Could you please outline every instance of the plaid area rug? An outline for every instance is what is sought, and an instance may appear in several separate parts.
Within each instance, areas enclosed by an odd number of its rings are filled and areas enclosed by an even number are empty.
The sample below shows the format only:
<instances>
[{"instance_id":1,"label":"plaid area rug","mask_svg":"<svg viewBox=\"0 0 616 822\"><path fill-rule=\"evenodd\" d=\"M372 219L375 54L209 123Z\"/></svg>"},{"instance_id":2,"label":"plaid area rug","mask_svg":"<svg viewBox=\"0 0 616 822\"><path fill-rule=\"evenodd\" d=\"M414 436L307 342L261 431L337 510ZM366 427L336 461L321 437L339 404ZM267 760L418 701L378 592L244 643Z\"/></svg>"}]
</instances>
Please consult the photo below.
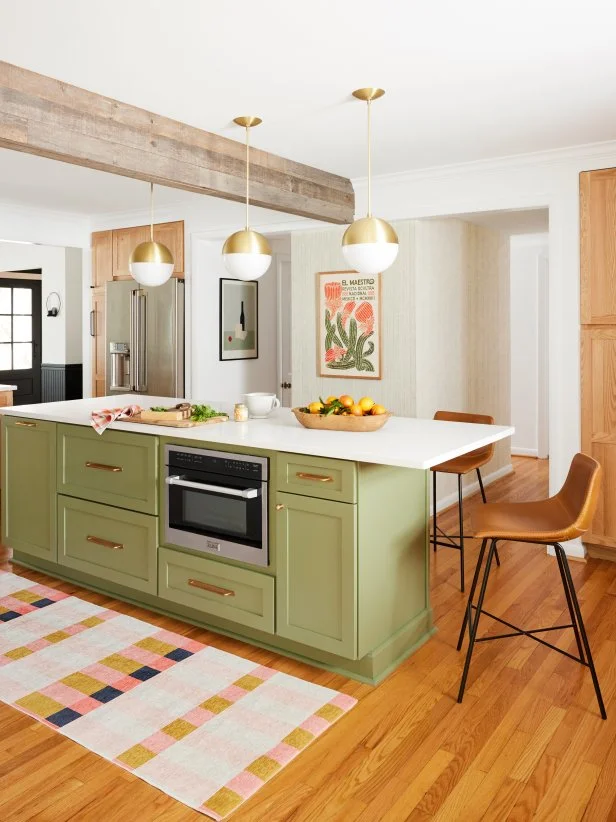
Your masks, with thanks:
<instances>
[{"instance_id":1,"label":"plaid area rug","mask_svg":"<svg viewBox=\"0 0 616 822\"><path fill-rule=\"evenodd\" d=\"M151 624L87 602L10 573L0 572L0 700L43 722L92 751L122 767L176 799L214 819L224 819L356 703L354 698L285 674L159 628Z\"/></svg>"}]
</instances>

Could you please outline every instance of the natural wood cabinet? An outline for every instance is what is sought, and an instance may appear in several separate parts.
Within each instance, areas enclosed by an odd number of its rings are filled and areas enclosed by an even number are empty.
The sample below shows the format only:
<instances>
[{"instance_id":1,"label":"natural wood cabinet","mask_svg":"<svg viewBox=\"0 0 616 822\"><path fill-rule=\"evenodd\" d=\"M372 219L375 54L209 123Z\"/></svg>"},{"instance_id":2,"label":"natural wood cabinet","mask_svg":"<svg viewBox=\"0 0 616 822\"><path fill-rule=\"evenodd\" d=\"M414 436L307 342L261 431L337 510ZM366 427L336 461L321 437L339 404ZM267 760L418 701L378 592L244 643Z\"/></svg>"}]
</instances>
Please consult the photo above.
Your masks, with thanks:
<instances>
[{"instance_id":1,"label":"natural wood cabinet","mask_svg":"<svg viewBox=\"0 0 616 822\"><path fill-rule=\"evenodd\" d=\"M173 277L184 278L184 222L182 221L154 224L154 240L166 246L170 251L173 257L175 265Z\"/></svg>"},{"instance_id":2,"label":"natural wood cabinet","mask_svg":"<svg viewBox=\"0 0 616 822\"><path fill-rule=\"evenodd\" d=\"M130 277L129 262L130 256L135 247L141 243L146 242L149 238L149 226L138 226L115 230L113 232L113 278Z\"/></svg>"},{"instance_id":3,"label":"natural wood cabinet","mask_svg":"<svg viewBox=\"0 0 616 822\"><path fill-rule=\"evenodd\" d=\"M580 230L581 252L581 323L586 324L616 324L616 169L603 169L598 171L584 172L580 175L580 202L581 224Z\"/></svg>"},{"instance_id":4,"label":"natural wood cabinet","mask_svg":"<svg viewBox=\"0 0 616 822\"><path fill-rule=\"evenodd\" d=\"M92 395L96 397L106 395L106 345L105 322L105 293L104 288L97 288L92 293L92 298L90 320L90 332L92 344Z\"/></svg>"},{"instance_id":5,"label":"natural wood cabinet","mask_svg":"<svg viewBox=\"0 0 616 822\"><path fill-rule=\"evenodd\" d=\"M580 214L581 324L581 418L582 450L596 458L603 467L603 481L600 501L590 532L583 537L590 554L616 560L616 509L614 502L616 491L616 169L597 170L580 174Z\"/></svg>"},{"instance_id":6,"label":"natural wood cabinet","mask_svg":"<svg viewBox=\"0 0 616 822\"><path fill-rule=\"evenodd\" d=\"M93 232L91 240L92 256L92 288L102 288L106 282L111 280L113 276L113 252L112 231Z\"/></svg>"}]
</instances>

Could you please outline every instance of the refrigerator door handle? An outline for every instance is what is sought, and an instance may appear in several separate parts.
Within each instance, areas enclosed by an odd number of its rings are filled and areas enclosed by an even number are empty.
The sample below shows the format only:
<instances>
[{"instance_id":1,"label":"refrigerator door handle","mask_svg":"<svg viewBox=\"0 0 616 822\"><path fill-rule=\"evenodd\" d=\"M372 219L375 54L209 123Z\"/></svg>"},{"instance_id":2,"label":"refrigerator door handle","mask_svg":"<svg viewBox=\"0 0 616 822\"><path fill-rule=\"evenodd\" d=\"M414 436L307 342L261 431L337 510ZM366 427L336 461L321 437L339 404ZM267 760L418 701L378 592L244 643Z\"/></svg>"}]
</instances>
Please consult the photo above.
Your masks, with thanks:
<instances>
[{"instance_id":1,"label":"refrigerator door handle","mask_svg":"<svg viewBox=\"0 0 616 822\"><path fill-rule=\"evenodd\" d=\"M142 290L139 296L138 308L139 312L139 343L140 347L139 358L139 370L138 375L140 391L147 391L147 296L147 292Z\"/></svg>"},{"instance_id":2,"label":"refrigerator door handle","mask_svg":"<svg viewBox=\"0 0 616 822\"><path fill-rule=\"evenodd\" d=\"M136 342L136 327L137 323L136 316L136 304L137 290L131 290L130 295L130 332L129 336L130 342L129 365L129 377L130 389L133 391L137 390L136 383L136 368L138 356Z\"/></svg>"}]
</instances>

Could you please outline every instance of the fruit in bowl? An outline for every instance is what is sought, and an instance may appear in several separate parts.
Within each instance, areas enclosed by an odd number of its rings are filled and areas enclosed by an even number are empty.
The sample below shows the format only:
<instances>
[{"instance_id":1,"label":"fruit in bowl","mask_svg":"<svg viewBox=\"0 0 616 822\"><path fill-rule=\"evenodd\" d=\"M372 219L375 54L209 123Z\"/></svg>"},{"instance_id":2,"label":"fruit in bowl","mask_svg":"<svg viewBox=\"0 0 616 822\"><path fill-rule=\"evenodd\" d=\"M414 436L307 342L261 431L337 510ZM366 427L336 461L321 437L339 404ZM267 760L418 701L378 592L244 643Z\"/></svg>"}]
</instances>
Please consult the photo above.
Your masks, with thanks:
<instances>
[{"instance_id":1,"label":"fruit in bowl","mask_svg":"<svg viewBox=\"0 0 616 822\"><path fill-rule=\"evenodd\" d=\"M331 395L326 400L322 398L307 405L293 410L297 419L304 427L337 430L362 431L370 431L377 430L385 424L391 415L383 405L377 403L370 397L362 397L357 403L352 396L344 394L338 397Z\"/></svg>"}]
</instances>

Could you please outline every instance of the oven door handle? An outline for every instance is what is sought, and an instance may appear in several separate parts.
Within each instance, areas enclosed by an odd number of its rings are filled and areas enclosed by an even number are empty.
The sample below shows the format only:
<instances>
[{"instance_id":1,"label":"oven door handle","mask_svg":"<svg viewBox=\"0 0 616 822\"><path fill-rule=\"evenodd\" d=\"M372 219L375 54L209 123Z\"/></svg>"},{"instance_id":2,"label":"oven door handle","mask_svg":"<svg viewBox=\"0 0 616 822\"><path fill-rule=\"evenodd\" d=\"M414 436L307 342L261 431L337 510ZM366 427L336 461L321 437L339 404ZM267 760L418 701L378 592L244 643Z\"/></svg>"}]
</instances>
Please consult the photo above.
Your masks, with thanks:
<instances>
[{"instance_id":1,"label":"oven door handle","mask_svg":"<svg viewBox=\"0 0 616 822\"><path fill-rule=\"evenodd\" d=\"M180 475L167 476L165 480L167 485L172 485L196 489L201 491L214 492L230 496L240 497L246 499L256 498L259 493L259 489L255 488L242 489L228 488L228 487L195 482L190 481L183 479Z\"/></svg>"}]
</instances>

